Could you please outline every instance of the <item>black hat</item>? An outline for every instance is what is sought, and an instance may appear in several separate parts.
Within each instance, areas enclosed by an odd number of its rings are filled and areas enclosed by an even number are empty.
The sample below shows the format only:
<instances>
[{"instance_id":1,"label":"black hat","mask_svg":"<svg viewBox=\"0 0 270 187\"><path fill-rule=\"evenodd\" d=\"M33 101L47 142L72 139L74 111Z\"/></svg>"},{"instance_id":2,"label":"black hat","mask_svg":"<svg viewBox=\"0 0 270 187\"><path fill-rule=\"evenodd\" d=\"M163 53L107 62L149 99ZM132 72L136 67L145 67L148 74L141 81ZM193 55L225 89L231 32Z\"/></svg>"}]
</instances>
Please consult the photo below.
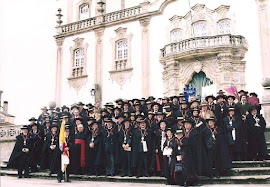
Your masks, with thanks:
<instances>
[{"instance_id":1,"label":"black hat","mask_svg":"<svg viewBox=\"0 0 270 187\"><path fill-rule=\"evenodd\" d=\"M126 117L122 114L119 114L119 115L115 117L115 119L124 118Z\"/></svg>"},{"instance_id":2,"label":"black hat","mask_svg":"<svg viewBox=\"0 0 270 187\"><path fill-rule=\"evenodd\" d=\"M173 100L174 98L178 99L180 97L176 96L171 96L170 99Z\"/></svg>"},{"instance_id":3,"label":"black hat","mask_svg":"<svg viewBox=\"0 0 270 187\"><path fill-rule=\"evenodd\" d=\"M31 121L36 121L38 120L34 117L32 117L28 120Z\"/></svg>"},{"instance_id":4,"label":"black hat","mask_svg":"<svg viewBox=\"0 0 270 187\"><path fill-rule=\"evenodd\" d=\"M253 105L255 106L250 106L248 110L250 112L255 109L259 110L258 109L258 106Z\"/></svg>"},{"instance_id":5,"label":"black hat","mask_svg":"<svg viewBox=\"0 0 270 187\"><path fill-rule=\"evenodd\" d=\"M180 93L179 96L180 97L185 97L184 93Z\"/></svg>"},{"instance_id":6,"label":"black hat","mask_svg":"<svg viewBox=\"0 0 270 187\"><path fill-rule=\"evenodd\" d=\"M227 99L229 98L233 98L231 99L235 100L235 96L231 95L229 95L228 94Z\"/></svg>"},{"instance_id":7,"label":"black hat","mask_svg":"<svg viewBox=\"0 0 270 187\"><path fill-rule=\"evenodd\" d=\"M146 122L146 118L142 118L139 122L139 123Z\"/></svg>"},{"instance_id":8,"label":"black hat","mask_svg":"<svg viewBox=\"0 0 270 187\"><path fill-rule=\"evenodd\" d=\"M181 132L183 135L183 130L179 129L181 130L176 130L176 134L180 134Z\"/></svg>"},{"instance_id":9,"label":"black hat","mask_svg":"<svg viewBox=\"0 0 270 187\"><path fill-rule=\"evenodd\" d=\"M182 99L184 100L180 101L180 104L187 104L187 103L186 99Z\"/></svg>"},{"instance_id":10,"label":"black hat","mask_svg":"<svg viewBox=\"0 0 270 187\"><path fill-rule=\"evenodd\" d=\"M52 124L50 127L51 129L55 127L58 128L58 125Z\"/></svg>"},{"instance_id":11,"label":"black hat","mask_svg":"<svg viewBox=\"0 0 270 187\"><path fill-rule=\"evenodd\" d=\"M246 94L248 94L248 91L244 91L243 89L238 92L240 94L242 92Z\"/></svg>"},{"instance_id":12,"label":"black hat","mask_svg":"<svg viewBox=\"0 0 270 187\"><path fill-rule=\"evenodd\" d=\"M41 110L44 110L48 111L47 107L45 105L42 109L41 107Z\"/></svg>"},{"instance_id":13,"label":"black hat","mask_svg":"<svg viewBox=\"0 0 270 187\"><path fill-rule=\"evenodd\" d=\"M74 118L74 121L77 121L78 120L82 122L84 120L81 118Z\"/></svg>"},{"instance_id":14,"label":"black hat","mask_svg":"<svg viewBox=\"0 0 270 187\"><path fill-rule=\"evenodd\" d=\"M221 98L225 99L224 98L224 96L222 95L218 95L216 96L216 100L217 100Z\"/></svg>"},{"instance_id":15,"label":"black hat","mask_svg":"<svg viewBox=\"0 0 270 187\"><path fill-rule=\"evenodd\" d=\"M150 96L149 95L148 100L155 100L155 97L154 96Z\"/></svg>"},{"instance_id":16,"label":"black hat","mask_svg":"<svg viewBox=\"0 0 270 187\"><path fill-rule=\"evenodd\" d=\"M114 122L110 117L108 120L104 120L104 122L108 123L109 122L114 123Z\"/></svg>"},{"instance_id":17,"label":"black hat","mask_svg":"<svg viewBox=\"0 0 270 187\"><path fill-rule=\"evenodd\" d=\"M29 129L27 125L22 125L24 126L20 128L21 130L25 129Z\"/></svg>"},{"instance_id":18,"label":"black hat","mask_svg":"<svg viewBox=\"0 0 270 187\"><path fill-rule=\"evenodd\" d=\"M211 99L216 100L216 98L212 95L208 95L210 96L206 96L205 99L207 102L209 98L213 98Z\"/></svg>"},{"instance_id":19,"label":"black hat","mask_svg":"<svg viewBox=\"0 0 270 187\"><path fill-rule=\"evenodd\" d=\"M65 104L64 106L63 104L62 111L65 109L68 109L69 111L69 106L68 108Z\"/></svg>"},{"instance_id":20,"label":"black hat","mask_svg":"<svg viewBox=\"0 0 270 187\"><path fill-rule=\"evenodd\" d=\"M207 121L211 120L216 121L216 118L213 116L211 117L206 118L206 122Z\"/></svg>"},{"instance_id":21,"label":"black hat","mask_svg":"<svg viewBox=\"0 0 270 187\"><path fill-rule=\"evenodd\" d=\"M155 115L165 115L163 112L159 111L155 113L153 114Z\"/></svg>"},{"instance_id":22,"label":"black hat","mask_svg":"<svg viewBox=\"0 0 270 187\"><path fill-rule=\"evenodd\" d=\"M254 92L252 92L248 95L258 97L258 95Z\"/></svg>"},{"instance_id":23,"label":"black hat","mask_svg":"<svg viewBox=\"0 0 270 187\"><path fill-rule=\"evenodd\" d=\"M69 123L68 125L66 122L65 127L66 131L68 129L70 129Z\"/></svg>"},{"instance_id":24,"label":"black hat","mask_svg":"<svg viewBox=\"0 0 270 187\"><path fill-rule=\"evenodd\" d=\"M177 116L177 121L182 121L183 122L185 118L183 116L179 116L178 118Z\"/></svg>"},{"instance_id":25,"label":"black hat","mask_svg":"<svg viewBox=\"0 0 270 187\"><path fill-rule=\"evenodd\" d=\"M200 109L196 107L192 108L191 109L192 113L194 111L200 111Z\"/></svg>"},{"instance_id":26,"label":"black hat","mask_svg":"<svg viewBox=\"0 0 270 187\"><path fill-rule=\"evenodd\" d=\"M128 121L129 122L131 121L127 118L125 118L122 122L123 126L124 124L124 123Z\"/></svg>"},{"instance_id":27,"label":"black hat","mask_svg":"<svg viewBox=\"0 0 270 187\"><path fill-rule=\"evenodd\" d=\"M190 103L192 104L196 102L200 105L200 101L197 99L195 100L194 100Z\"/></svg>"},{"instance_id":28,"label":"black hat","mask_svg":"<svg viewBox=\"0 0 270 187\"><path fill-rule=\"evenodd\" d=\"M73 105L71 106L71 110L75 109L74 108L78 109L80 108L76 105L78 104Z\"/></svg>"},{"instance_id":29,"label":"black hat","mask_svg":"<svg viewBox=\"0 0 270 187\"><path fill-rule=\"evenodd\" d=\"M78 106L84 106L85 104L81 102L78 102Z\"/></svg>"},{"instance_id":30,"label":"black hat","mask_svg":"<svg viewBox=\"0 0 270 187\"><path fill-rule=\"evenodd\" d=\"M136 102L135 101L134 106L139 105L139 106L142 105L138 102Z\"/></svg>"},{"instance_id":31,"label":"black hat","mask_svg":"<svg viewBox=\"0 0 270 187\"><path fill-rule=\"evenodd\" d=\"M95 118L90 116L91 117L87 117L87 121L94 120L95 120Z\"/></svg>"},{"instance_id":32,"label":"black hat","mask_svg":"<svg viewBox=\"0 0 270 187\"><path fill-rule=\"evenodd\" d=\"M172 129L171 128L167 128L166 131L167 133L167 131L171 131L172 133Z\"/></svg>"},{"instance_id":33,"label":"black hat","mask_svg":"<svg viewBox=\"0 0 270 187\"><path fill-rule=\"evenodd\" d=\"M228 107L228 111L235 111L235 108L234 107L230 107L229 109Z\"/></svg>"},{"instance_id":34,"label":"black hat","mask_svg":"<svg viewBox=\"0 0 270 187\"><path fill-rule=\"evenodd\" d=\"M224 90L220 90L216 93L218 94L222 93L222 94L226 92L222 91Z\"/></svg>"},{"instance_id":35,"label":"black hat","mask_svg":"<svg viewBox=\"0 0 270 187\"><path fill-rule=\"evenodd\" d=\"M37 123L33 123L32 125L31 123L31 127L36 126L38 126Z\"/></svg>"},{"instance_id":36,"label":"black hat","mask_svg":"<svg viewBox=\"0 0 270 187\"><path fill-rule=\"evenodd\" d=\"M187 122L192 124L193 125L194 125L194 121L190 118L185 118L183 121L183 123L187 123Z\"/></svg>"},{"instance_id":37,"label":"black hat","mask_svg":"<svg viewBox=\"0 0 270 187\"><path fill-rule=\"evenodd\" d=\"M99 125L98 124L96 121L94 121L90 124L88 125L91 126L95 124Z\"/></svg>"},{"instance_id":38,"label":"black hat","mask_svg":"<svg viewBox=\"0 0 270 187\"><path fill-rule=\"evenodd\" d=\"M162 100L166 100L168 101L171 100L167 97L163 97Z\"/></svg>"}]
</instances>

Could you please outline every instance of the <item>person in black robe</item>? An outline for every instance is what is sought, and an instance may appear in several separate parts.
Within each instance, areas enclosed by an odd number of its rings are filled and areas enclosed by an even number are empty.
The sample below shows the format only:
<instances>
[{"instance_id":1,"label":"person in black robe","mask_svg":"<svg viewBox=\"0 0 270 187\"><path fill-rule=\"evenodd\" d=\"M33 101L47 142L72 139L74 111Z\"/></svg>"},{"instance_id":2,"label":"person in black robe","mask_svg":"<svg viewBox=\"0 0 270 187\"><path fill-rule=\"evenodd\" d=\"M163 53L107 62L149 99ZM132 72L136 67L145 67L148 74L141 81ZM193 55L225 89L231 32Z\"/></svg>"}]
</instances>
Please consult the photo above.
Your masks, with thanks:
<instances>
[{"instance_id":1,"label":"person in black robe","mask_svg":"<svg viewBox=\"0 0 270 187\"><path fill-rule=\"evenodd\" d=\"M124 119L126 120L122 121L122 128L119 132L119 144L121 145L120 152L121 163L122 173L121 177L123 177L127 175L129 176L133 176L131 174L131 153L132 137L132 133L130 125L130 121L128 119Z\"/></svg>"},{"instance_id":2,"label":"person in black robe","mask_svg":"<svg viewBox=\"0 0 270 187\"><path fill-rule=\"evenodd\" d=\"M192 158L193 162L192 167L193 167L192 170L195 169L198 173L198 151L199 147L198 146L198 142L199 134L197 130L193 128L194 124L194 121L190 118L185 118L183 122L184 124L185 131L184 132L185 137L189 140L191 144Z\"/></svg>"},{"instance_id":3,"label":"person in black robe","mask_svg":"<svg viewBox=\"0 0 270 187\"><path fill-rule=\"evenodd\" d=\"M175 116L178 117L183 116L185 118L189 118L191 114L189 108L188 109L188 104L186 100L184 98L181 102L180 100L180 104L179 111L178 109L175 113Z\"/></svg>"},{"instance_id":4,"label":"person in black robe","mask_svg":"<svg viewBox=\"0 0 270 187\"><path fill-rule=\"evenodd\" d=\"M31 149L30 156L31 163L30 164L31 172L36 172L38 171L37 166L38 165L40 164L41 154L43 143L44 138L43 137L42 132L39 128L38 130L38 125L35 123L31 125L31 129L29 133L29 137L31 145Z\"/></svg>"},{"instance_id":5,"label":"person in black robe","mask_svg":"<svg viewBox=\"0 0 270 187\"><path fill-rule=\"evenodd\" d=\"M182 117L177 117L177 123L176 124L172 126L172 129L174 133L178 130L183 130L184 129L183 120L184 122L184 117L180 116Z\"/></svg>"},{"instance_id":6,"label":"person in black robe","mask_svg":"<svg viewBox=\"0 0 270 187\"><path fill-rule=\"evenodd\" d=\"M159 129L155 131L155 145L154 143L155 151L155 157L153 165L154 170L161 176L166 176L165 164L164 163L163 149L164 143L166 140L166 129L167 125L166 121L162 120L159 125L160 127Z\"/></svg>"},{"instance_id":7,"label":"person in black robe","mask_svg":"<svg viewBox=\"0 0 270 187\"><path fill-rule=\"evenodd\" d=\"M109 120L104 121L106 125L105 128L105 130L103 130L103 145L105 154L106 162L106 176L114 176L115 174L115 163L119 163L119 151L118 134L118 130L116 126L115 125L113 126L114 121L113 123L112 119L107 119Z\"/></svg>"},{"instance_id":8,"label":"person in black robe","mask_svg":"<svg viewBox=\"0 0 270 187\"><path fill-rule=\"evenodd\" d=\"M73 149L74 149L73 160L73 169L75 174L85 174L86 172L86 151L86 144L87 135L83 125L82 124L78 124L80 125L77 125L77 132L75 135L75 143Z\"/></svg>"},{"instance_id":9,"label":"person in black robe","mask_svg":"<svg viewBox=\"0 0 270 187\"><path fill-rule=\"evenodd\" d=\"M200 116L199 117L200 110L197 108L193 108L191 111L192 114L191 119L192 120L194 125L193 128L197 130L198 134L197 141L197 148L198 146L197 154L198 158L196 159L198 160L196 168L197 168L198 175L212 177L211 173L208 171L211 170L209 157L208 157L205 146L204 147L203 140L204 137L203 130L206 126L206 124L205 119Z\"/></svg>"},{"instance_id":10,"label":"person in black robe","mask_svg":"<svg viewBox=\"0 0 270 187\"><path fill-rule=\"evenodd\" d=\"M71 134L69 133L71 132L70 129L71 128L67 122L65 125L65 138L67 147L66 147L64 151L68 151L69 156L69 160L70 160L69 164L68 164L66 169L65 172L63 172L60 170L59 178L61 179L60 181L64 179L64 181L69 182L71 182L69 176L71 172L72 174L72 165L71 161L73 157L73 148L75 141L74 136ZM61 153L62 155L62 152Z\"/></svg>"},{"instance_id":11,"label":"person in black robe","mask_svg":"<svg viewBox=\"0 0 270 187\"><path fill-rule=\"evenodd\" d=\"M176 142L176 146L174 149L174 154L175 158L174 161L174 169L175 173L174 177L176 185L187 186L191 186L196 184L197 182L197 177L195 168L193 163L192 154L192 145L189 139L184 136L184 130L177 130L176 132L176 136L175 140Z\"/></svg>"},{"instance_id":12,"label":"person in black robe","mask_svg":"<svg viewBox=\"0 0 270 187\"><path fill-rule=\"evenodd\" d=\"M170 127L166 131L166 139L163 146L163 150L164 162L166 174L165 175L167 179L167 184L171 185L175 183L174 181L175 169L175 153L173 152L175 149L177 145L176 141L175 140L175 136L174 138L173 133Z\"/></svg>"},{"instance_id":13,"label":"person in black robe","mask_svg":"<svg viewBox=\"0 0 270 187\"><path fill-rule=\"evenodd\" d=\"M226 126L227 132L228 143L232 160L241 160L241 155L243 151L243 143L244 143L242 127L242 121L240 117L241 116L234 115L235 113L235 109L233 108L228 108L228 116L223 119L224 126Z\"/></svg>"},{"instance_id":14,"label":"person in black robe","mask_svg":"<svg viewBox=\"0 0 270 187\"><path fill-rule=\"evenodd\" d=\"M102 141L103 135L100 130L97 122L95 120L89 125L90 127L90 129L88 133L87 142L87 152L86 150L87 156L87 160L88 174L91 175L95 174L97 177L100 173L100 167L102 163L102 155L101 157L102 149Z\"/></svg>"},{"instance_id":15,"label":"person in black robe","mask_svg":"<svg viewBox=\"0 0 270 187\"><path fill-rule=\"evenodd\" d=\"M150 164L151 164L151 160L153 152L153 131L151 128L147 128L146 119L141 119L140 122L139 128L134 131L132 148L132 167L134 167L138 166L137 178L141 177L143 175L147 177L149 177L148 169Z\"/></svg>"},{"instance_id":16,"label":"person in black robe","mask_svg":"<svg viewBox=\"0 0 270 187\"><path fill-rule=\"evenodd\" d=\"M223 124L223 120L226 116L225 115L225 110L224 112L225 106L224 96L222 95L218 95L216 98L216 103L214 112L215 118L216 116L217 124L219 125L223 128L224 132L226 130L225 126Z\"/></svg>"},{"instance_id":17,"label":"person in black robe","mask_svg":"<svg viewBox=\"0 0 270 187\"><path fill-rule=\"evenodd\" d=\"M220 126L216 124L216 118L212 117L206 119L207 123L206 127L203 130L203 142L206 149L205 150L207 155L210 160L209 167L210 170L205 171L208 172L210 176L213 176L213 174L218 178L219 178L222 172L232 167L232 164L229 152L228 145L227 141L225 141L224 130ZM215 168L215 170L214 171L211 169Z\"/></svg>"},{"instance_id":18,"label":"person in black robe","mask_svg":"<svg viewBox=\"0 0 270 187\"><path fill-rule=\"evenodd\" d=\"M237 118L241 118L241 115L239 107L234 101L235 101L235 96L229 95L228 97L227 95L227 100L224 106L224 115L226 118L229 114L229 108L234 108L235 111L234 114Z\"/></svg>"},{"instance_id":19,"label":"person in black robe","mask_svg":"<svg viewBox=\"0 0 270 187\"><path fill-rule=\"evenodd\" d=\"M59 141L58 126L56 125L52 125L51 128L51 132L46 135L46 140L44 143L43 149L42 152L41 165L44 165L44 163L48 158L49 166L49 174L51 177L51 174L56 173L57 173L57 178L58 182L61 182L61 152L59 148Z\"/></svg>"},{"instance_id":20,"label":"person in black robe","mask_svg":"<svg viewBox=\"0 0 270 187\"><path fill-rule=\"evenodd\" d=\"M248 132L248 143L249 159L252 160L262 160L267 158L267 147L264 132L266 128L266 124L265 120L262 115L258 113L258 110L256 106L251 106L249 110L250 114L247 115L246 120L246 124Z\"/></svg>"},{"instance_id":21,"label":"person in black robe","mask_svg":"<svg viewBox=\"0 0 270 187\"><path fill-rule=\"evenodd\" d=\"M31 145L30 140L28 134L28 126L26 125L24 125L21 129L23 132L19 134L16 138L16 142L10 157L7 166L9 168L14 168L18 170L18 178L22 178L23 171L24 169L24 178L29 178L29 169L30 161Z\"/></svg>"}]
</instances>

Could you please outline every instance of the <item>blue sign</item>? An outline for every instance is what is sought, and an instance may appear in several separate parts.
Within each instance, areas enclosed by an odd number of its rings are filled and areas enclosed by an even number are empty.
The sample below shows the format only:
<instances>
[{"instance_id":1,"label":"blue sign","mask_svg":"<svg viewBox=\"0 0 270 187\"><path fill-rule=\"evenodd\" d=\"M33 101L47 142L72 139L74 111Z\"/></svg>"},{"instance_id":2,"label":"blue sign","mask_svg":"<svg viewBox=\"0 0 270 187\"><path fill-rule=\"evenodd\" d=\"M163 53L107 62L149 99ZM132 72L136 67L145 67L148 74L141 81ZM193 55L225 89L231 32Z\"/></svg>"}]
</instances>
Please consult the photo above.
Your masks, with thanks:
<instances>
[{"instance_id":1,"label":"blue sign","mask_svg":"<svg viewBox=\"0 0 270 187\"><path fill-rule=\"evenodd\" d=\"M196 88L184 88L184 93L186 101L189 101L189 97L192 96L196 96Z\"/></svg>"}]
</instances>

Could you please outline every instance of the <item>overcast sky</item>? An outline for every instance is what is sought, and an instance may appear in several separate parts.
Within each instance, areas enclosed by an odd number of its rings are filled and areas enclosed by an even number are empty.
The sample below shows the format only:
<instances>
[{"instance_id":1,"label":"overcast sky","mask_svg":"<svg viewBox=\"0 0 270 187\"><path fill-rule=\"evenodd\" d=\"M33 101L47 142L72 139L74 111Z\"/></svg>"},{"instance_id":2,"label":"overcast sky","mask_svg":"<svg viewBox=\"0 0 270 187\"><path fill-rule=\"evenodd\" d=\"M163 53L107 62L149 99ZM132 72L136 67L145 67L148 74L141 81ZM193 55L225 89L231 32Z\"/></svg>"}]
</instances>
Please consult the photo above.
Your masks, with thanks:
<instances>
[{"instance_id":1,"label":"overcast sky","mask_svg":"<svg viewBox=\"0 0 270 187\"><path fill-rule=\"evenodd\" d=\"M55 15L61 2L54 0L0 0L0 90L4 90L2 101L7 100L9 103L9 113L16 116L15 124L25 124L29 118L33 116L37 117L40 113L40 108L48 103L54 99L55 70L56 62L56 44L53 35L55 35L56 17ZM260 78L260 73L256 75L254 79L249 76L254 74L254 68L251 67L255 65L255 71L260 72L260 58L256 58L247 65L247 88L261 93ZM225 2L237 4L239 8L241 3L245 3L254 6L255 0L225 0L219 2ZM242 11L249 12L240 8L238 10L238 16L241 21L246 21L248 15L240 13ZM255 38L254 41L249 41L250 46L258 47L257 43L259 38ZM253 25L245 36L257 29L257 25ZM249 19L257 19L256 14L252 14ZM192 0L192 5L203 0ZM214 2L216 9L217 0L210 0ZM255 31L254 35L258 35L257 31Z\"/></svg>"}]
</instances>

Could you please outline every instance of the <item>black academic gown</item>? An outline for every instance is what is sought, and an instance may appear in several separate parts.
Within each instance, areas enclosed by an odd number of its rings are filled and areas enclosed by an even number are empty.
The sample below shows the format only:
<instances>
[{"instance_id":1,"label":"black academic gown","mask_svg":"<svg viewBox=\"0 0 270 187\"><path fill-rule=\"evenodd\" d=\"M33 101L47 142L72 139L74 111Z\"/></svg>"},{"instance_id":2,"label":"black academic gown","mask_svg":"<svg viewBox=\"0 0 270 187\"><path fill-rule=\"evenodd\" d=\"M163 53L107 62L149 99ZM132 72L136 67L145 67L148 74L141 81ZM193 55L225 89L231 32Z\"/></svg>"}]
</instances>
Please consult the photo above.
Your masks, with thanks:
<instances>
[{"instance_id":1,"label":"black academic gown","mask_svg":"<svg viewBox=\"0 0 270 187\"><path fill-rule=\"evenodd\" d=\"M228 143L232 157L233 160L240 160L240 157L243 151L244 137L243 131L242 128L242 122L241 118L236 116L234 117L232 117L228 116L223 119L224 126L226 127L227 133L227 137ZM235 141L233 138L233 129L235 129ZM230 125L230 119L232 119L232 125Z\"/></svg>"},{"instance_id":2,"label":"black academic gown","mask_svg":"<svg viewBox=\"0 0 270 187\"><path fill-rule=\"evenodd\" d=\"M87 137L87 141L86 145L87 149L86 150L86 161L89 172L91 174L96 173L94 174L99 174L98 167L102 165L102 151L103 135L100 129L95 130L97 131L90 130L88 135ZM93 142L94 144L94 148L90 148L90 143Z\"/></svg>"},{"instance_id":3,"label":"black academic gown","mask_svg":"<svg viewBox=\"0 0 270 187\"><path fill-rule=\"evenodd\" d=\"M224 131L221 127L217 126L213 128L205 127L203 130L203 141L206 153L210 161L208 164L208 169L204 172L209 172L209 174L212 174L212 168L214 167L217 175L220 175L220 172L231 168L232 166L231 156L230 155L227 141L225 141Z\"/></svg>"},{"instance_id":4,"label":"black academic gown","mask_svg":"<svg viewBox=\"0 0 270 187\"><path fill-rule=\"evenodd\" d=\"M53 135L52 133L48 133L46 136L46 140L44 143L42 152L41 163L41 167L43 168L47 168L50 170L50 174L54 173L58 173L60 171L61 163L61 152L59 148L59 134L57 134ZM52 145L56 146L55 147L55 149L53 150L49 147Z\"/></svg>"},{"instance_id":5,"label":"black academic gown","mask_svg":"<svg viewBox=\"0 0 270 187\"><path fill-rule=\"evenodd\" d=\"M41 129L40 131L39 128L35 134L32 129L29 133L29 137L32 150L31 148L31 151L30 156L31 162L30 167L31 165L31 172L33 172L37 171L37 165L39 165L40 164L42 148L44 139Z\"/></svg>"},{"instance_id":6,"label":"black academic gown","mask_svg":"<svg viewBox=\"0 0 270 187\"><path fill-rule=\"evenodd\" d=\"M159 129L155 131L154 151L154 155L155 155L152 161L152 167L155 171L160 172L161 176L165 176L166 174L165 166L164 161L163 150L161 146L162 144L162 135L164 139L163 145L166 139L166 131L161 129ZM158 153L156 153L156 150L158 150ZM163 134L161 133L164 132Z\"/></svg>"},{"instance_id":7,"label":"black academic gown","mask_svg":"<svg viewBox=\"0 0 270 187\"><path fill-rule=\"evenodd\" d=\"M264 132L266 128L266 123L262 115L258 114L255 116L257 117L259 122L258 121L259 126L255 126L256 122L253 115L251 114L249 114L246 119L246 124L248 132L248 149L250 156L249 154L250 159L257 159L262 160L260 159L265 159L267 155L267 147Z\"/></svg>"},{"instance_id":8,"label":"black academic gown","mask_svg":"<svg viewBox=\"0 0 270 187\"><path fill-rule=\"evenodd\" d=\"M189 185L193 185L197 183L197 178L196 169L194 163L193 157L192 144L190 140L184 136L183 137L179 139L177 138L175 138L177 145L174 150L175 157L174 161L175 161L174 165L178 164L182 166L182 170L180 171L175 172L175 180L176 184L183 186L185 184ZM177 156L179 156L182 158L179 160L177 160Z\"/></svg>"},{"instance_id":9,"label":"black academic gown","mask_svg":"<svg viewBox=\"0 0 270 187\"><path fill-rule=\"evenodd\" d=\"M21 134L16 137L16 142L8 162L7 167L16 169L21 170L27 167L29 167L30 161L31 145L28 134L25 136ZM29 150L29 152L27 153L23 152L22 149L24 148L28 148ZM24 142L24 138L25 140L25 145Z\"/></svg>"}]
</instances>

